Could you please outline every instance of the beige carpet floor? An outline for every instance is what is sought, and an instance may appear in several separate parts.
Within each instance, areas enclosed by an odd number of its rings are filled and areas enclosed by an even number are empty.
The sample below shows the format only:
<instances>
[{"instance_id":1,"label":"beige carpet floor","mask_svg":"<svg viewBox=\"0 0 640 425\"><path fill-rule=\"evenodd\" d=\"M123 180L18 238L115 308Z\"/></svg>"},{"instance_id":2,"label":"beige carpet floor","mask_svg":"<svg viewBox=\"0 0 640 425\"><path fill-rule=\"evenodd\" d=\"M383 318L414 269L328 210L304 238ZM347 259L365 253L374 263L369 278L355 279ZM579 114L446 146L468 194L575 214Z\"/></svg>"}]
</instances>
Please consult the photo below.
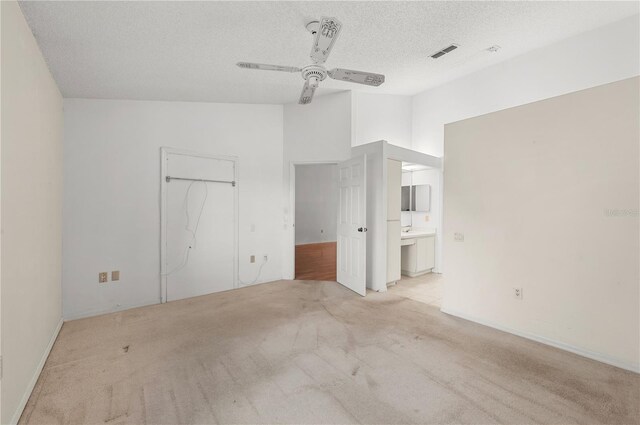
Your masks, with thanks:
<instances>
[{"instance_id":1,"label":"beige carpet floor","mask_svg":"<svg viewBox=\"0 0 640 425\"><path fill-rule=\"evenodd\" d=\"M21 424L73 423L77 424L132 423L136 424L247 423L370 423L515 424L546 423L550 424L639 423L640 379L639 375L443 314L436 307L393 293L371 293L364 299L332 282L283 281L65 323L22 417Z\"/></svg>"}]
</instances>

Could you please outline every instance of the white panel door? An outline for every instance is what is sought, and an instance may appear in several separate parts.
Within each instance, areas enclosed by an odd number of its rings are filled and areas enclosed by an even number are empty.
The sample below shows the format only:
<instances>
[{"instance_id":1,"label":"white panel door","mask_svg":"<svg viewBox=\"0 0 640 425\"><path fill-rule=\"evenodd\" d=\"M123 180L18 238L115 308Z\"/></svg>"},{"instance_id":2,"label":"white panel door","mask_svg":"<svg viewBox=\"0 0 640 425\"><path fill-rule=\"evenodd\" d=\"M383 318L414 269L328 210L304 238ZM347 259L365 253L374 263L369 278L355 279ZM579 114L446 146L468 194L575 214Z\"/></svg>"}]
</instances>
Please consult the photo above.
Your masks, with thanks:
<instances>
[{"instance_id":1,"label":"white panel door","mask_svg":"<svg viewBox=\"0 0 640 425\"><path fill-rule=\"evenodd\" d=\"M343 162L338 165L339 173L339 193L337 239L337 281L346 287L363 296L366 296L366 155Z\"/></svg>"},{"instance_id":2,"label":"white panel door","mask_svg":"<svg viewBox=\"0 0 640 425\"><path fill-rule=\"evenodd\" d=\"M236 214L235 207L236 187L229 183L205 182L198 179L208 180L235 181L235 162L231 160L178 154L166 154L165 174L172 178L166 183L164 204L165 224L165 249L163 273L166 291L165 300L170 301L202 295L235 288L236 234Z\"/></svg>"}]
</instances>

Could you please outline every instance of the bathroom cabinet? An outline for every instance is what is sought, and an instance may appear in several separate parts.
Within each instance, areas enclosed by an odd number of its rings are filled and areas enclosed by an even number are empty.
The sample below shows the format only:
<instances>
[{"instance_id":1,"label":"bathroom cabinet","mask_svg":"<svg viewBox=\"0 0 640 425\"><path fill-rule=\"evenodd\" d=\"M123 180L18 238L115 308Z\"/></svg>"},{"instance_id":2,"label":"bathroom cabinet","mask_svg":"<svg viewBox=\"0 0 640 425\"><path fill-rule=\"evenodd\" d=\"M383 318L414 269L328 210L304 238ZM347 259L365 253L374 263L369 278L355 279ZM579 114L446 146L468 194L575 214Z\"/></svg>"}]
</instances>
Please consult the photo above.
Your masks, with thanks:
<instances>
[{"instance_id":1,"label":"bathroom cabinet","mask_svg":"<svg viewBox=\"0 0 640 425\"><path fill-rule=\"evenodd\" d=\"M432 271L435 266L435 232L423 232L419 234L403 236L401 242L402 249L401 258L401 264L402 274L408 276L413 277L421 275Z\"/></svg>"}]
</instances>

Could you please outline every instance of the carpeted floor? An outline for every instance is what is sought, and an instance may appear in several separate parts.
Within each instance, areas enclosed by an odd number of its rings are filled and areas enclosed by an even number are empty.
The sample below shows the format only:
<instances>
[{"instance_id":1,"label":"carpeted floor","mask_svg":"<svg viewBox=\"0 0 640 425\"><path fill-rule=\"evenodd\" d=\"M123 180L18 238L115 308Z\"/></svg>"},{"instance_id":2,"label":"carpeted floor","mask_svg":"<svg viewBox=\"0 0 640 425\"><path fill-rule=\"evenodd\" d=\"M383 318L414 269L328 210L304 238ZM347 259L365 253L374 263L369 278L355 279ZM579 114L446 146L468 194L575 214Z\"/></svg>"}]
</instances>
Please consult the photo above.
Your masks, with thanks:
<instances>
[{"instance_id":1,"label":"carpeted floor","mask_svg":"<svg viewBox=\"0 0 640 425\"><path fill-rule=\"evenodd\" d=\"M639 423L640 379L638 375L441 313L437 308L394 293L370 293L365 299L332 282L283 281L65 323L20 422L24 424L73 423L79 424L104 423L166 424L209 423L394 423L552 424Z\"/></svg>"}]
</instances>

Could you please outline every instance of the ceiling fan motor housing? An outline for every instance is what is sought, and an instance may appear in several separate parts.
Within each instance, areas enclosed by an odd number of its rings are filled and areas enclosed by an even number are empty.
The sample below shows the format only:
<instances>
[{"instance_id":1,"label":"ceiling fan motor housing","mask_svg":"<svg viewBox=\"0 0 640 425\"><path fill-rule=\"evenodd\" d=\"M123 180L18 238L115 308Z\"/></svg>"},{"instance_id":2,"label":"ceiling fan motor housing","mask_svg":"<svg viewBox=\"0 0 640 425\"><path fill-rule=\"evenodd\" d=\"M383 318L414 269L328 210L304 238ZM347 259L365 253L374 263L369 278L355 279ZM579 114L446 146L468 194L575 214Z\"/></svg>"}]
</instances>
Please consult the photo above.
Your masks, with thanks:
<instances>
[{"instance_id":1,"label":"ceiling fan motor housing","mask_svg":"<svg viewBox=\"0 0 640 425\"><path fill-rule=\"evenodd\" d=\"M317 87L318 82L324 80L327 76L327 72L325 68L321 66L317 65L310 65L304 68L303 68L301 73L303 78L308 81L313 87Z\"/></svg>"}]
</instances>

